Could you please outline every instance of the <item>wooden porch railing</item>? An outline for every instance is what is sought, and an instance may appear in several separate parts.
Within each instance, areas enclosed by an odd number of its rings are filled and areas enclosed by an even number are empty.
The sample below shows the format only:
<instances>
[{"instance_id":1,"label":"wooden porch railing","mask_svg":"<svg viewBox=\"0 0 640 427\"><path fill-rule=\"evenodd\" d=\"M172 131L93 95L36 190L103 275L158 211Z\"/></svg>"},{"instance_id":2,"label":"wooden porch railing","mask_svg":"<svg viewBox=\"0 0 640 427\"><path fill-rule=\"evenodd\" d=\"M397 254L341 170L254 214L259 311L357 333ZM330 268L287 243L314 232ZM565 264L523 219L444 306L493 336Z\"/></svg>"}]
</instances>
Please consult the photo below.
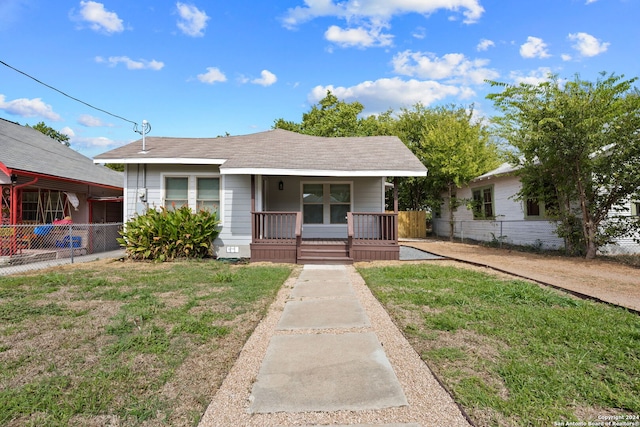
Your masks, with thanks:
<instances>
[{"instance_id":1,"label":"wooden porch railing","mask_svg":"<svg viewBox=\"0 0 640 427\"><path fill-rule=\"evenodd\" d=\"M301 238L302 222L302 212L280 212L272 211L270 212L252 212L252 241L255 243L295 243Z\"/></svg>"},{"instance_id":2,"label":"wooden porch railing","mask_svg":"<svg viewBox=\"0 0 640 427\"><path fill-rule=\"evenodd\" d=\"M302 212L268 212L252 212L252 232L251 255L252 261L265 261L298 262L301 253L302 237ZM347 238L349 257L355 261L360 261L390 259L398 259L399 248L398 241L397 214L393 213L375 212L364 213L360 212L348 212L347 217Z\"/></svg>"},{"instance_id":3,"label":"wooden porch railing","mask_svg":"<svg viewBox=\"0 0 640 427\"><path fill-rule=\"evenodd\" d=\"M377 243L397 244L398 240L397 233L397 214L393 213L382 213L376 212L370 213L350 212L347 215L348 231L348 238L359 244Z\"/></svg>"}]
</instances>

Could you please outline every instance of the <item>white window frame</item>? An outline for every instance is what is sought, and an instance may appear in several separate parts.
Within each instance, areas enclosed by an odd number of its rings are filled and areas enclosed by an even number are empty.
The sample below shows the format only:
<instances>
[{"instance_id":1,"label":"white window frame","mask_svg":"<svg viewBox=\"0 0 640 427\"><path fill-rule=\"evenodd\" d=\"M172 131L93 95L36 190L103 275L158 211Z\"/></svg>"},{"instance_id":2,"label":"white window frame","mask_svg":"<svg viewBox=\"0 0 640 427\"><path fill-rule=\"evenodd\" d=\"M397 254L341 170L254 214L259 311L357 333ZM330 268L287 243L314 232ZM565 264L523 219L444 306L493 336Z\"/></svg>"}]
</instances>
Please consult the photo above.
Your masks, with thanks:
<instances>
[{"instance_id":1,"label":"white window frame","mask_svg":"<svg viewBox=\"0 0 640 427\"><path fill-rule=\"evenodd\" d=\"M163 207L166 207L166 178L187 178L188 180L187 194L188 206L195 212L197 209L197 178L219 178L219 204L218 219L222 225L224 206L224 195L223 176L218 173L205 173L207 172L189 174L191 173L170 172L172 173L160 173L161 185L161 203Z\"/></svg>"},{"instance_id":2,"label":"white window frame","mask_svg":"<svg viewBox=\"0 0 640 427\"><path fill-rule=\"evenodd\" d=\"M304 225L315 226L346 226L346 223L342 224L338 223L331 223L331 211L330 213L331 204L330 185L334 184L349 185L350 191L349 212L353 212L354 195L353 191L354 187L353 181L300 181L300 211L304 212L304 184L319 184L323 185L323 222L321 223L304 224Z\"/></svg>"}]
</instances>

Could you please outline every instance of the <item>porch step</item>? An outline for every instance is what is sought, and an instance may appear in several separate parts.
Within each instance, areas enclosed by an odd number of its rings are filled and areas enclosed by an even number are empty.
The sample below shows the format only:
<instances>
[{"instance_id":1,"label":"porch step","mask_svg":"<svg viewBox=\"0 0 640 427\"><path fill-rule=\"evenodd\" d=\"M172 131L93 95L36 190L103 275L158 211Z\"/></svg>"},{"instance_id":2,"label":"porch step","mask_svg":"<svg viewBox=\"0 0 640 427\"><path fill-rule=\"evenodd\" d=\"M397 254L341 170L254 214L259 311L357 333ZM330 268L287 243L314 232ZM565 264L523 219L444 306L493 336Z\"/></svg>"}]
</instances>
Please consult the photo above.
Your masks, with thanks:
<instances>
[{"instance_id":1,"label":"porch step","mask_svg":"<svg viewBox=\"0 0 640 427\"><path fill-rule=\"evenodd\" d=\"M298 264L343 264L347 265L353 263L353 259L345 256L299 256L298 259Z\"/></svg>"},{"instance_id":2,"label":"porch step","mask_svg":"<svg viewBox=\"0 0 640 427\"><path fill-rule=\"evenodd\" d=\"M305 242L301 245L298 260L298 264L325 264L329 263L344 264L350 264L354 261L348 256L348 247L346 243L339 242L328 242Z\"/></svg>"}]
</instances>

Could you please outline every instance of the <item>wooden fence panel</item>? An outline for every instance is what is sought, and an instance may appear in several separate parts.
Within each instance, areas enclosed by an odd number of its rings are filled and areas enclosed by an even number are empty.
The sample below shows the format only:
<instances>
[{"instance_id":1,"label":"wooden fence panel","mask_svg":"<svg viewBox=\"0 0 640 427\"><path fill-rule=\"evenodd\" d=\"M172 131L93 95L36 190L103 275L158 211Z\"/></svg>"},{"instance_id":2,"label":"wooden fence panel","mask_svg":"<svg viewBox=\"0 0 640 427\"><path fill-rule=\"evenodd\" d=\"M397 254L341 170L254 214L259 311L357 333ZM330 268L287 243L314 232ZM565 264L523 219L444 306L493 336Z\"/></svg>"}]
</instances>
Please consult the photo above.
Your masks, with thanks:
<instances>
[{"instance_id":1,"label":"wooden fence panel","mask_svg":"<svg viewBox=\"0 0 640 427\"><path fill-rule=\"evenodd\" d=\"M426 228L426 211L400 211L398 214L398 238L426 238L427 229Z\"/></svg>"}]
</instances>

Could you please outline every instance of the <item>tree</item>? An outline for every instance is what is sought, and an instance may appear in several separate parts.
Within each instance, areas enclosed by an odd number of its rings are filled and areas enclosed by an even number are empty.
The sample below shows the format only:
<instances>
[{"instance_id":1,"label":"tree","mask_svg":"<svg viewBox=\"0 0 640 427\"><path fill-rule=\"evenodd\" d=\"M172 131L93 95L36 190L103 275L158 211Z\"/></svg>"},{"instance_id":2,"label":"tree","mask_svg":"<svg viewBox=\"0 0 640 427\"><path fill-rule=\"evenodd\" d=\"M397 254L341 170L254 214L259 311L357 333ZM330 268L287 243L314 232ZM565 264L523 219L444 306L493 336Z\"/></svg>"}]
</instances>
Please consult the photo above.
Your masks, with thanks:
<instances>
[{"instance_id":1,"label":"tree","mask_svg":"<svg viewBox=\"0 0 640 427\"><path fill-rule=\"evenodd\" d=\"M637 78L625 80L624 76L602 73L596 82L583 81L577 74L573 80L564 82L552 74L548 81L535 85L529 84L511 85L490 81L491 86L502 88L502 92L487 96L504 115L495 119L496 131L514 147L512 161L522 167L519 171L523 184L520 197L537 197L546 203L555 204L560 224L559 235L570 236L577 223L581 242L584 246L586 259L595 258L598 247L628 232L630 223L621 218L612 220L609 215L613 208L640 191L640 177L637 166L640 162L640 95L633 85Z\"/></svg>"},{"instance_id":2,"label":"tree","mask_svg":"<svg viewBox=\"0 0 640 427\"><path fill-rule=\"evenodd\" d=\"M421 191L420 197L424 206L432 211L439 211L442 201L442 191L448 191L447 202L449 206L450 239L453 239L453 215L455 210L462 202L454 196L457 189L466 184L472 179L498 166L500 161L498 146L491 141L487 127L482 122L473 119L473 107L468 109L451 105L427 108L418 103L412 110L403 109L399 116L396 128L397 134L429 170L429 177L406 180L403 194L409 194L413 199L418 193L415 187L419 187Z\"/></svg>"},{"instance_id":3,"label":"tree","mask_svg":"<svg viewBox=\"0 0 640 427\"><path fill-rule=\"evenodd\" d=\"M124 172L125 168L125 164L123 163L108 163L104 165L104 166L118 172Z\"/></svg>"},{"instance_id":4,"label":"tree","mask_svg":"<svg viewBox=\"0 0 640 427\"><path fill-rule=\"evenodd\" d=\"M69 136L61 133L48 126L44 122L40 122L33 126L25 125L34 129L67 146L70 146Z\"/></svg>"},{"instance_id":5,"label":"tree","mask_svg":"<svg viewBox=\"0 0 640 427\"><path fill-rule=\"evenodd\" d=\"M347 103L339 99L328 90L327 95L302 116L302 122L298 123L287 121L281 118L276 120L274 124L274 129L282 129L304 134L317 136L330 137L369 136L380 135L391 135L391 110L378 116L369 116L365 118L359 117L365 107L358 102Z\"/></svg>"}]
</instances>

